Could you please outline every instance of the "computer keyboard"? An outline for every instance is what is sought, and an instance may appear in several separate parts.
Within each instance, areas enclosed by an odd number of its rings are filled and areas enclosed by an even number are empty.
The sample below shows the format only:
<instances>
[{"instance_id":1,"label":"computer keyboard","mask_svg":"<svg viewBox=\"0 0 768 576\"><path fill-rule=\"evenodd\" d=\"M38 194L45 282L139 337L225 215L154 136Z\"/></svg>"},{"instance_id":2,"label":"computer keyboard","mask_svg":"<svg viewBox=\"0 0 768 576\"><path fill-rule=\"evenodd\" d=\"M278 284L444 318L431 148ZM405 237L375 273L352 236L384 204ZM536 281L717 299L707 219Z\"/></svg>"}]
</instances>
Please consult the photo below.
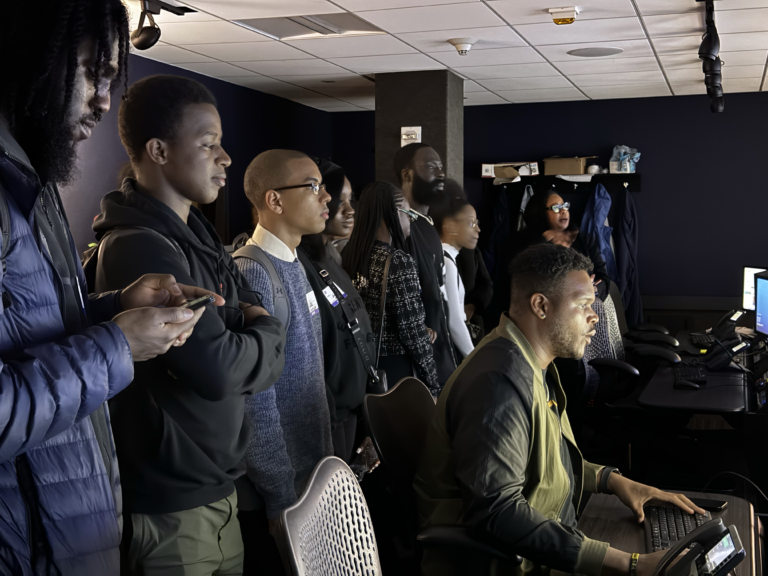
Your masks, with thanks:
<instances>
[{"instance_id":1,"label":"computer keyboard","mask_svg":"<svg viewBox=\"0 0 768 576\"><path fill-rule=\"evenodd\" d=\"M687 381L701 384L706 383L706 375L702 367L680 364L676 364L673 369L675 377L675 381Z\"/></svg>"},{"instance_id":2,"label":"computer keyboard","mask_svg":"<svg viewBox=\"0 0 768 576\"><path fill-rule=\"evenodd\" d=\"M712 347L715 343L715 339L713 335L708 333L690 333L690 340L691 344L697 347L704 348L708 348Z\"/></svg>"},{"instance_id":3,"label":"computer keyboard","mask_svg":"<svg viewBox=\"0 0 768 576\"><path fill-rule=\"evenodd\" d=\"M710 512L703 515L697 513L690 515L684 512L680 508L673 506L654 506L644 506L645 518L644 523L646 539L646 552L650 553L671 548L686 535L712 518Z\"/></svg>"}]
</instances>

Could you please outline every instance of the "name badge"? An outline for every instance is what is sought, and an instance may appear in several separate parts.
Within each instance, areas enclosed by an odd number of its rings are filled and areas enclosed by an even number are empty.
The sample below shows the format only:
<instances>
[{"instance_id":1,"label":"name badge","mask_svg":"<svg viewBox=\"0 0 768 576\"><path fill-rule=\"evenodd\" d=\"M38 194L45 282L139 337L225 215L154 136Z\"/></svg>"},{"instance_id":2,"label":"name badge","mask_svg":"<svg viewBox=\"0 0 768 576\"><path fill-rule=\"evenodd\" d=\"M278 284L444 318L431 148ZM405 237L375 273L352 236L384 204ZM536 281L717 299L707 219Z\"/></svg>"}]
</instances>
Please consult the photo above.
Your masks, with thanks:
<instances>
[{"instance_id":1,"label":"name badge","mask_svg":"<svg viewBox=\"0 0 768 576\"><path fill-rule=\"evenodd\" d=\"M314 292L310 290L306 295L310 316L313 316L319 313L319 308Z\"/></svg>"},{"instance_id":2,"label":"name badge","mask_svg":"<svg viewBox=\"0 0 768 576\"><path fill-rule=\"evenodd\" d=\"M334 307L338 306L339 302L334 292L329 286L322 290L324 295L330 304Z\"/></svg>"}]
</instances>

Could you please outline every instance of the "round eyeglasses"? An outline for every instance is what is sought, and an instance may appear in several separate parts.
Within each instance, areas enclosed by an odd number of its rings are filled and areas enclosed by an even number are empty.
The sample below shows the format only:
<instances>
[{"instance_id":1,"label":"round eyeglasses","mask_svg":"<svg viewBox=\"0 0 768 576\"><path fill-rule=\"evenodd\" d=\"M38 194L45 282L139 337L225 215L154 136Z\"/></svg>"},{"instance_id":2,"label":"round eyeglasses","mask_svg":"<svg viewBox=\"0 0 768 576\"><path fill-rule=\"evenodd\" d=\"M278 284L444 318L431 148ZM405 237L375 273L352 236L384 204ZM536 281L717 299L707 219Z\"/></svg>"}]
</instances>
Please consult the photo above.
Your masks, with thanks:
<instances>
[{"instance_id":1,"label":"round eyeglasses","mask_svg":"<svg viewBox=\"0 0 768 576\"><path fill-rule=\"evenodd\" d=\"M562 211L569 211L570 207L570 203L569 202L565 202L562 204L557 204L547 207L547 210L550 210L554 212L554 213L558 213Z\"/></svg>"},{"instance_id":2,"label":"round eyeglasses","mask_svg":"<svg viewBox=\"0 0 768 576\"><path fill-rule=\"evenodd\" d=\"M286 186L272 189L275 191L282 191L291 189L304 188L310 188L314 195L318 195L321 190L325 191L325 183L310 182L305 184Z\"/></svg>"}]
</instances>

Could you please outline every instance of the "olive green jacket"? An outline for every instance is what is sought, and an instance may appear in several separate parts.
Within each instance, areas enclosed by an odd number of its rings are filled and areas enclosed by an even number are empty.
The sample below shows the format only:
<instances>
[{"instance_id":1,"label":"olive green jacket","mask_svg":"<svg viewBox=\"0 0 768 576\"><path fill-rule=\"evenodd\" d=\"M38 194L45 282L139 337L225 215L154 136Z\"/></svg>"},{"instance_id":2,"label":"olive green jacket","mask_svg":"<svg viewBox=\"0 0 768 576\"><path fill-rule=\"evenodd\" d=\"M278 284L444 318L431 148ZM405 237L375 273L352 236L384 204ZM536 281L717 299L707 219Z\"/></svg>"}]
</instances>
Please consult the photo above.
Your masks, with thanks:
<instances>
[{"instance_id":1,"label":"olive green jacket","mask_svg":"<svg viewBox=\"0 0 768 576\"><path fill-rule=\"evenodd\" d=\"M523 575L543 566L565 572L598 576L609 544L589 539L575 527L562 524L561 518L570 490L570 481L560 456L563 435L567 441L576 484L573 491L573 504L578 511L583 491L596 492L601 467L584 461L576 445L565 409L565 398L554 364L547 369L555 386L558 417L550 407L542 371L531 345L505 313L498 327L485 338L453 375L441 393L414 484L418 500L421 527L444 524L465 524L479 536L512 555L517 554L527 559L517 572Z\"/></svg>"}]
</instances>

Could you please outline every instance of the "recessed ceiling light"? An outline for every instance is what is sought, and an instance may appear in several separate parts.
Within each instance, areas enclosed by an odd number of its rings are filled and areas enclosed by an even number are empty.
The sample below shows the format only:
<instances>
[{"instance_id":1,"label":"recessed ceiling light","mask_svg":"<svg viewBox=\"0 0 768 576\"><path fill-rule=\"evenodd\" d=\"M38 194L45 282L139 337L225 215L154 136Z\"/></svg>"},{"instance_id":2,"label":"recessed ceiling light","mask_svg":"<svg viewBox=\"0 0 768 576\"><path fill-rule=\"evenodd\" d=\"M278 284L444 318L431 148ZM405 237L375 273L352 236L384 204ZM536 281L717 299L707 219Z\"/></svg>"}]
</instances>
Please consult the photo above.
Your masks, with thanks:
<instances>
[{"instance_id":1,"label":"recessed ceiling light","mask_svg":"<svg viewBox=\"0 0 768 576\"><path fill-rule=\"evenodd\" d=\"M573 56L590 58L610 56L622 53L624 50L620 48L608 47L591 47L585 48L575 49L567 52L568 54Z\"/></svg>"}]
</instances>

